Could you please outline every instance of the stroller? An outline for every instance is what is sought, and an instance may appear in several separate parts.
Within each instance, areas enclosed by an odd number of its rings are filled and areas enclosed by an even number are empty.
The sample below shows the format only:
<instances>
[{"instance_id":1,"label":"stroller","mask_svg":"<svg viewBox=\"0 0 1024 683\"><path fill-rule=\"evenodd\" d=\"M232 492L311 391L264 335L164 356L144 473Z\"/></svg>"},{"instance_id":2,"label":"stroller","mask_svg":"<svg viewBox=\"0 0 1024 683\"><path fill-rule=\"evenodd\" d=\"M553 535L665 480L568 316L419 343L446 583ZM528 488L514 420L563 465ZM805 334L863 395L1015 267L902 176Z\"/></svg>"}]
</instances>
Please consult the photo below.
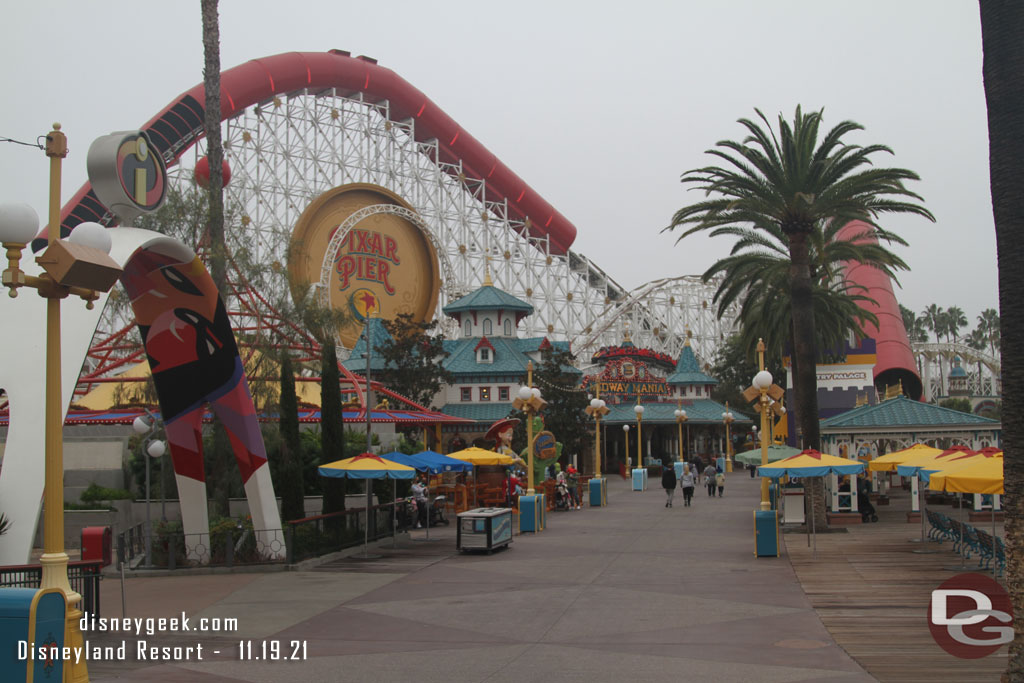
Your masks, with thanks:
<instances>
[{"instance_id":1,"label":"stroller","mask_svg":"<svg viewBox=\"0 0 1024 683\"><path fill-rule=\"evenodd\" d=\"M560 478L556 483L554 501L555 505L554 509L567 511L572 509L572 501L567 484L564 478Z\"/></svg>"},{"instance_id":2,"label":"stroller","mask_svg":"<svg viewBox=\"0 0 1024 683\"><path fill-rule=\"evenodd\" d=\"M877 522L878 518L875 508L871 502L870 497L870 491L865 479L859 479L857 486L858 507L861 514L863 523Z\"/></svg>"}]
</instances>

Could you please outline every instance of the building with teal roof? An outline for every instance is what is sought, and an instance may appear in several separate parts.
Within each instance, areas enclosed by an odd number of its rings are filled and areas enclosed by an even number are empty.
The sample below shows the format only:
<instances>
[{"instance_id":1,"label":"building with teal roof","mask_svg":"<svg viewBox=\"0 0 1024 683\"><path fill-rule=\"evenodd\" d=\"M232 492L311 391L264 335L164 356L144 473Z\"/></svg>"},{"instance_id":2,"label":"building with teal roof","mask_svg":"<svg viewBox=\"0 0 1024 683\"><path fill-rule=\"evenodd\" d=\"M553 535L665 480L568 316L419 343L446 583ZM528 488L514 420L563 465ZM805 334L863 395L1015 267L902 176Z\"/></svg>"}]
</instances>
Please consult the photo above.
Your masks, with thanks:
<instances>
[{"instance_id":1,"label":"building with teal roof","mask_svg":"<svg viewBox=\"0 0 1024 683\"><path fill-rule=\"evenodd\" d=\"M920 443L942 448L962 444L976 450L984 447L1001 445L1001 422L992 419L898 396L872 405L864 405L823 420L820 424L823 450L836 455L875 457Z\"/></svg>"}]
</instances>

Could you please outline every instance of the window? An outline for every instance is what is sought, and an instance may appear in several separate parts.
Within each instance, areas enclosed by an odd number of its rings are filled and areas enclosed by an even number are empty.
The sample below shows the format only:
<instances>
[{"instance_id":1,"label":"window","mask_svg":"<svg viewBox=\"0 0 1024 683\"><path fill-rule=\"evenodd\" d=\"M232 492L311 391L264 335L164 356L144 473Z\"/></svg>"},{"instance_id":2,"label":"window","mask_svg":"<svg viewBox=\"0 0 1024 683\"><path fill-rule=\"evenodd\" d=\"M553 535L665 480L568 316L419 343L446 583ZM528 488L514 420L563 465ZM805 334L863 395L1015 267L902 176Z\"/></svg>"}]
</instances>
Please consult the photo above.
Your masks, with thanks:
<instances>
[{"instance_id":1,"label":"window","mask_svg":"<svg viewBox=\"0 0 1024 683\"><path fill-rule=\"evenodd\" d=\"M510 388L506 386L504 387L498 387L498 400L504 402L509 401L510 397Z\"/></svg>"},{"instance_id":2,"label":"window","mask_svg":"<svg viewBox=\"0 0 1024 683\"><path fill-rule=\"evenodd\" d=\"M485 318L483 322L483 335L487 336L492 334L492 320L489 318Z\"/></svg>"},{"instance_id":3,"label":"window","mask_svg":"<svg viewBox=\"0 0 1024 683\"><path fill-rule=\"evenodd\" d=\"M505 336L509 336L509 337L513 335L512 322L509 318L504 321L504 332Z\"/></svg>"},{"instance_id":4,"label":"window","mask_svg":"<svg viewBox=\"0 0 1024 683\"><path fill-rule=\"evenodd\" d=\"M482 402L489 402L491 396L490 387L479 387L479 400Z\"/></svg>"},{"instance_id":5,"label":"window","mask_svg":"<svg viewBox=\"0 0 1024 683\"><path fill-rule=\"evenodd\" d=\"M464 336L468 337L472 336L472 324L471 319L467 318L464 323Z\"/></svg>"},{"instance_id":6,"label":"window","mask_svg":"<svg viewBox=\"0 0 1024 683\"><path fill-rule=\"evenodd\" d=\"M491 362L490 349L485 347L479 349L479 362Z\"/></svg>"},{"instance_id":7,"label":"window","mask_svg":"<svg viewBox=\"0 0 1024 683\"><path fill-rule=\"evenodd\" d=\"M468 402L472 401L472 392L470 387L462 387L461 390L461 402Z\"/></svg>"}]
</instances>

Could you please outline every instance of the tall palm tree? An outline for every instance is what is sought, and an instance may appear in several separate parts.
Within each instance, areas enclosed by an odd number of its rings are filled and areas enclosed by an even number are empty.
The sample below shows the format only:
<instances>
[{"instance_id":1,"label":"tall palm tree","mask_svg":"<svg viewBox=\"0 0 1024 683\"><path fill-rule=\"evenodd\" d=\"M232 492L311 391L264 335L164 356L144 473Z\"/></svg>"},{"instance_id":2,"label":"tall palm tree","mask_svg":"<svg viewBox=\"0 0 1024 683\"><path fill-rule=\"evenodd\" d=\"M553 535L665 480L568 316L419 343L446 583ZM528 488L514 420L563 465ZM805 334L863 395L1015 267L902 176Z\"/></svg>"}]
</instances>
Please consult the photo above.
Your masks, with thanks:
<instances>
[{"instance_id":1,"label":"tall palm tree","mask_svg":"<svg viewBox=\"0 0 1024 683\"><path fill-rule=\"evenodd\" d=\"M1024 330L1024 270L1020 266L1024 253L1024 193L1019 192L1024 183L1024 49L1020 36L1024 33L1024 5L1013 0L986 0L980 3L984 84L987 107L991 191L997 246L1000 323L1002 334L1003 437L1007 559L1007 585L1014 612L1014 639L1009 648L1005 680L1018 681L1024 679L1024 456Z\"/></svg>"},{"instance_id":2,"label":"tall palm tree","mask_svg":"<svg viewBox=\"0 0 1024 683\"><path fill-rule=\"evenodd\" d=\"M927 342L928 338L924 320L911 310L900 304L899 307L906 331L907 331L909 339L912 343Z\"/></svg>"},{"instance_id":3,"label":"tall palm tree","mask_svg":"<svg viewBox=\"0 0 1024 683\"><path fill-rule=\"evenodd\" d=\"M936 343L941 343L941 336L945 333L946 325L946 315L944 310L935 304L931 304L922 312L922 317L926 328L934 333L936 338ZM943 359L941 353L938 356L940 375L940 395L946 395L946 384ZM926 399L930 400L930 396L926 396Z\"/></svg>"},{"instance_id":4,"label":"tall palm tree","mask_svg":"<svg viewBox=\"0 0 1024 683\"><path fill-rule=\"evenodd\" d=\"M201 0L202 24L202 37L204 49L204 86L205 102L204 131L207 143L207 157L209 162L210 176L208 185L209 207L208 233L210 242L210 275L224 297L227 292L227 259L225 241L222 165L223 161L223 148L221 130L220 62L218 0Z\"/></svg>"},{"instance_id":5,"label":"tall palm tree","mask_svg":"<svg viewBox=\"0 0 1024 683\"><path fill-rule=\"evenodd\" d=\"M919 203L921 197L907 189L903 182L918 179L918 175L906 169L874 167L872 160L877 153L892 153L888 147L877 145L861 146L844 142L844 136L864 128L853 121L842 121L819 139L822 111L805 114L798 105L792 123L779 114L777 132L761 111L755 110L759 121L739 119L749 135L740 142L725 140L707 152L724 165L694 169L683 174L681 182L705 193L706 199L677 210L666 230L683 229L680 239L700 231L747 230L751 238L761 232L769 240L781 240L786 246L789 258L788 287L792 321L798 428L807 447L820 449L815 362L817 356L811 252L813 236L827 225L843 226L858 219L870 226L871 236L882 242L900 241L876 223L880 214L911 213L934 220L932 214Z\"/></svg>"},{"instance_id":6,"label":"tall palm tree","mask_svg":"<svg viewBox=\"0 0 1024 683\"><path fill-rule=\"evenodd\" d=\"M936 335L936 343L940 342L940 336L944 328L943 322L944 310L935 304L930 304L921 315L926 329L932 332Z\"/></svg>"},{"instance_id":7,"label":"tall palm tree","mask_svg":"<svg viewBox=\"0 0 1024 683\"><path fill-rule=\"evenodd\" d=\"M999 343L1000 321L998 311L992 308L989 308L982 311L978 318L979 329L983 331L986 336L991 354L995 356Z\"/></svg>"},{"instance_id":8,"label":"tall palm tree","mask_svg":"<svg viewBox=\"0 0 1024 683\"><path fill-rule=\"evenodd\" d=\"M947 333L952 335L955 344L958 340L959 329L967 326L968 324L964 311L959 307L953 306L946 309L946 325Z\"/></svg>"}]
</instances>

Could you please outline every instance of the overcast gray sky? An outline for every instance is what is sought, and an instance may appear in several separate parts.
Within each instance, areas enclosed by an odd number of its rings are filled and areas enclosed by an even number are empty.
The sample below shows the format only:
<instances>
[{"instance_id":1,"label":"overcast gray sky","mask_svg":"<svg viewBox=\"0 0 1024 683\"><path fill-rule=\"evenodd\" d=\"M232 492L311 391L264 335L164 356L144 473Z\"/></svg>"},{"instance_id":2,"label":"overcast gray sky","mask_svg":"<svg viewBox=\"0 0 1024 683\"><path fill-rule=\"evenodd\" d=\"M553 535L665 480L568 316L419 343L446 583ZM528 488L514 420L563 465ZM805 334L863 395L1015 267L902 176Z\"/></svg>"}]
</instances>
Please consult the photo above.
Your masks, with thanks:
<instances>
[{"instance_id":1,"label":"overcast gray sky","mask_svg":"<svg viewBox=\"0 0 1024 683\"><path fill-rule=\"evenodd\" d=\"M896 155L876 162L913 169L923 178L913 186L937 218L936 225L915 217L895 217L885 223L911 244L899 252L913 269L901 277L900 302L919 313L930 303L963 307L973 328L981 309L997 306L995 243L988 179L987 134L978 7L972 0L744 1L518 1L514 3L391 0L387 2L220 0L222 68L279 52L341 49L374 57L425 93L576 225L579 233L573 249L590 257L628 289L655 278L700 273L729 250L730 242L695 236L675 245L675 235L658 233L678 207L697 198L679 184L680 173L711 161L704 152L718 140L743 136L737 118L752 116L756 106L770 115L824 107L827 127L849 118L867 127L850 142L888 144ZM1 136L31 141L59 120L71 142L62 194L66 201L85 180L85 152L93 139L109 132L141 126L175 97L201 81L203 60L199 1L37 1L6 3L0 43ZM45 216L48 165L42 151L0 143L0 201L24 199Z\"/></svg>"}]
</instances>

